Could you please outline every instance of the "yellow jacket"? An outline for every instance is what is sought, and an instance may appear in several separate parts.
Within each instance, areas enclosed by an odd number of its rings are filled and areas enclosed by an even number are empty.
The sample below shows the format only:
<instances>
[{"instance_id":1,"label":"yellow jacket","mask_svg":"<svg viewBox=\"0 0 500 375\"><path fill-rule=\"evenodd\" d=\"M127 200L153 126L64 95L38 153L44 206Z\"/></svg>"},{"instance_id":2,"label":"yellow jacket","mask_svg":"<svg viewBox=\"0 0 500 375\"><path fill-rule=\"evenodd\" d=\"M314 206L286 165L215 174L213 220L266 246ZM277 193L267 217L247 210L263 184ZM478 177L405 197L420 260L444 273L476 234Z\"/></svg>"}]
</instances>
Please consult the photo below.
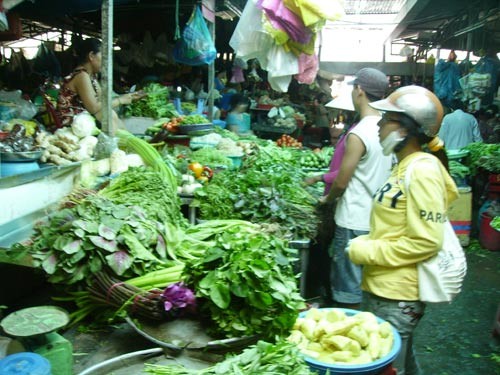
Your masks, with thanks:
<instances>
[{"instance_id":1,"label":"yellow jacket","mask_svg":"<svg viewBox=\"0 0 500 375\"><path fill-rule=\"evenodd\" d=\"M363 265L362 289L378 296L390 299L412 301L418 300L417 263L435 255L443 244L443 227L449 203L458 198L458 191L454 182L437 158L429 154L417 152L408 156L393 168L391 175L385 184L376 192L370 219L370 233L356 238L352 241L349 250L350 259L356 264ZM405 183L406 169L413 160L409 186L409 191L405 193L406 187Z\"/></svg>"}]
</instances>

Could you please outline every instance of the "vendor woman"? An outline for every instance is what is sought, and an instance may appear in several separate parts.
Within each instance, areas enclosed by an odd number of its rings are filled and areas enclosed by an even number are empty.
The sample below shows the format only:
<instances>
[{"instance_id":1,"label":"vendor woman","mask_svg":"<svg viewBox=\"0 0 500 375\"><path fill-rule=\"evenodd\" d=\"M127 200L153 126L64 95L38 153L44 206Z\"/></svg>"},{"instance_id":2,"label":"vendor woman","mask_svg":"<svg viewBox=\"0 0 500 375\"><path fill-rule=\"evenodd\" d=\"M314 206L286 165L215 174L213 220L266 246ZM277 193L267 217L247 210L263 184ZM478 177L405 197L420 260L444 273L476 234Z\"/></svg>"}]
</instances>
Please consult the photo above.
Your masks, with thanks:
<instances>
[{"instance_id":1,"label":"vendor woman","mask_svg":"<svg viewBox=\"0 0 500 375\"><path fill-rule=\"evenodd\" d=\"M237 133L245 133L249 131L249 114L245 112L247 111L250 105L249 99L245 96L241 94L237 93L232 96L230 104L230 110L226 118L227 128L231 131Z\"/></svg>"},{"instance_id":2,"label":"vendor woman","mask_svg":"<svg viewBox=\"0 0 500 375\"><path fill-rule=\"evenodd\" d=\"M74 116L84 111L87 111L101 121L102 115L101 89L97 79L97 75L101 69L102 56L101 51L101 43L98 39L90 38L79 42L76 48L77 65L73 72L65 78L58 97L57 107L56 111L63 127L71 125ZM135 100L140 98L143 94L124 94L113 99L111 104L113 108L128 104ZM113 122L116 128L123 128L122 124L114 110L112 112Z\"/></svg>"}]
</instances>

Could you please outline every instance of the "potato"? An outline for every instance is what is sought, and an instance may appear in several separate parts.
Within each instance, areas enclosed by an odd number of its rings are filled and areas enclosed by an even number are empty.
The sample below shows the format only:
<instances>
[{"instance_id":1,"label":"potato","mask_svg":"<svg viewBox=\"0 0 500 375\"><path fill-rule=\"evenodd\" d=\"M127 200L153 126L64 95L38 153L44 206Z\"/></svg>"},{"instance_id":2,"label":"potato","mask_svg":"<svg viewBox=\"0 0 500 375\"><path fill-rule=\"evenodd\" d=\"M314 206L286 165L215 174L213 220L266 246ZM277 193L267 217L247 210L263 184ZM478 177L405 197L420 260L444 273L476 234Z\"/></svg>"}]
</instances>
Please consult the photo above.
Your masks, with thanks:
<instances>
[{"instance_id":1,"label":"potato","mask_svg":"<svg viewBox=\"0 0 500 375\"><path fill-rule=\"evenodd\" d=\"M372 362L372 359L370 355L366 350L362 350L358 356L352 358L352 360L348 363L353 364L364 364Z\"/></svg>"},{"instance_id":2,"label":"potato","mask_svg":"<svg viewBox=\"0 0 500 375\"><path fill-rule=\"evenodd\" d=\"M325 349L323 347L320 343L314 342L309 342L306 349L312 351L321 352Z\"/></svg>"},{"instance_id":3,"label":"potato","mask_svg":"<svg viewBox=\"0 0 500 375\"><path fill-rule=\"evenodd\" d=\"M325 334L329 336L334 335L345 334L353 327L358 324L358 321L352 318L347 318L344 320L340 321L329 324L325 329Z\"/></svg>"},{"instance_id":4,"label":"potato","mask_svg":"<svg viewBox=\"0 0 500 375\"><path fill-rule=\"evenodd\" d=\"M295 330L294 330L286 340L290 342L296 344L299 349L304 349L308 347L309 341L303 334L301 331Z\"/></svg>"},{"instance_id":5,"label":"potato","mask_svg":"<svg viewBox=\"0 0 500 375\"><path fill-rule=\"evenodd\" d=\"M363 330L361 326L355 326L347 333L347 337L357 341L360 345L362 347L366 347L368 344L369 340L367 332Z\"/></svg>"},{"instance_id":6,"label":"potato","mask_svg":"<svg viewBox=\"0 0 500 375\"><path fill-rule=\"evenodd\" d=\"M322 346L331 348L333 347L338 349L342 351L348 351L352 352L354 356L358 355L361 351L361 345L356 341L344 336L336 335L335 336L327 337L322 340Z\"/></svg>"},{"instance_id":7,"label":"potato","mask_svg":"<svg viewBox=\"0 0 500 375\"><path fill-rule=\"evenodd\" d=\"M318 309L316 308L312 308L307 312L306 317L306 319L314 319L315 321L319 321L323 317L323 313Z\"/></svg>"},{"instance_id":8,"label":"potato","mask_svg":"<svg viewBox=\"0 0 500 375\"><path fill-rule=\"evenodd\" d=\"M347 316L342 310L324 310L312 309L302 318L298 318L294 325L295 330L291 332L288 341L295 343L302 353L325 363L352 363L363 364L372 362L383 356L387 355L391 350L394 342L393 329L389 322L379 324L375 315L369 312L361 312L353 316Z\"/></svg>"},{"instance_id":9,"label":"potato","mask_svg":"<svg viewBox=\"0 0 500 375\"><path fill-rule=\"evenodd\" d=\"M376 316L373 313L369 312L360 312L354 316L354 318L363 322L371 322L377 324L378 324Z\"/></svg>"},{"instance_id":10,"label":"potato","mask_svg":"<svg viewBox=\"0 0 500 375\"><path fill-rule=\"evenodd\" d=\"M301 331L305 336L306 338L311 339L314 337L314 333L316 325L316 321L312 319L307 318L302 322L301 327Z\"/></svg>"},{"instance_id":11,"label":"potato","mask_svg":"<svg viewBox=\"0 0 500 375\"><path fill-rule=\"evenodd\" d=\"M331 353L330 357L335 361L338 362L350 362L353 358L354 357L352 352L348 351L338 351Z\"/></svg>"},{"instance_id":12,"label":"potato","mask_svg":"<svg viewBox=\"0 0 500 375\"><path fill-rule=\"evenodd\" d=\"M381 338L380 349L379 357L382 357L386 355L391 351L393 344L393 336L391 335L385 338Z\"/></svg>"},{"instance_id":13,"label":"potato","mask_svg":"<svg viewBox=\"0 0 500 375\"><path fill-rule=\"evenodd\" d=\"M344 320L346 317L346 313L345 315L344 311L338 310L331 310L326 312L326 320L332 323Z\"/></svg>"},{"instance_id":14,"label":"potato","mask_svg":"<svg viewBox=\"0 0 500 375\"><path fill-rule=\"evenodd\" d=\"M299 318L301 317L297 318L295 322L293 327L291 328L294 330L300 330L303 323L305 319L306 318Z\"/></svg>"},{"instance_id":15,"label":"potato","mask_svg":"<svg viewBox=\"0 0 500 375\"><path fill-rule=\"evenodd\" d=\"M380 343L381 345L380 337L378 333L370 333L369 337L369 341L367 349L373 361L379 358L380 354Z\"/></svg>"},{"instance_id":16,"label":"potato","mask_svg":"<svg viewBox=\"0 0 500 375\"><path fill-rule=\"evenodd\" d=\"M367 321L363 321L360 325L361 329L365 331L367 334L374 333L379 333L379 324L376 322Z\"/></svg>"},{"instance_id":17,"label":"potato","mask_svg":"<svg viewBox=\"0 0 500 375\"><path fill-rule=\"evenodd\" d=\"M384 322L379 325L379 333L382 338L386 338L393 335L392 327L390 323L386 322Z\"/></svg>"}]
</instances>

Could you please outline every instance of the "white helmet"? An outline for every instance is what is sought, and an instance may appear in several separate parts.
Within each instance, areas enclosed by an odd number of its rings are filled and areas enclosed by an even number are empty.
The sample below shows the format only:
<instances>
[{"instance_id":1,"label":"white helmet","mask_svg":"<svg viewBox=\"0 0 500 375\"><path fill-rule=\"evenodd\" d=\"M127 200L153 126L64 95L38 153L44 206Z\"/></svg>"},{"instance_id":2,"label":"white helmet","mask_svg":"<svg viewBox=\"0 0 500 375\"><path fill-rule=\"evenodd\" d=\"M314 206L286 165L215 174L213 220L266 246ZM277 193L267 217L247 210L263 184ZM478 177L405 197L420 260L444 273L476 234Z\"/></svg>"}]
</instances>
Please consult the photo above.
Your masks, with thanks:
<instances>
[{"instance_id":1,"label":"white helmet","mask_svg":"<svg viewBox=\"0 0 500 375\"><path fill-rule=\"evenodd\" d=\"M385 112L396 112L403 113L410 117L420 126L423 133L430 137L434 137L438 134L441 124L443 116L443 108L438 98L431 91L419 86L405 86L396 90L385 99L369 103L373 108Z\"/></svg>"}]
</instances>

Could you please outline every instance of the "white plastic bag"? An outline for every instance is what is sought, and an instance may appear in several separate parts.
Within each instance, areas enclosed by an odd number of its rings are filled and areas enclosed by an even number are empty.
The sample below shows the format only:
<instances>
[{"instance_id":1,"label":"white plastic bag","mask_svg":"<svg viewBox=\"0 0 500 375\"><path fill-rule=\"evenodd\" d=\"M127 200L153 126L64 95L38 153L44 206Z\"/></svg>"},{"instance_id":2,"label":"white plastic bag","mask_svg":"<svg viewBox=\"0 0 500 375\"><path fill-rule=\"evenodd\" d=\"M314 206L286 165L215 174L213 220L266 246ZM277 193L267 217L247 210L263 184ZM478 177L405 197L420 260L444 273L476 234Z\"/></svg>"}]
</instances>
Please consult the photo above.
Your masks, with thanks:
<instances>
[{"instance_id":1,"label":"white plastic bag","mask_svg":"<svg viewBox=\"0 0 500 375\"><path fill-rule=\"evenodd\" d=\"M435 303L446 302L451 302L460 292L467 269L467 264L465 254L450 222L447 219L444 224L443 243L442 247L436 255L424 261L417 264L419 295L419 300L423 302ZM409 191L411 171L415 162L428 157L423 156L412 161L407 168L405 179L405 190Z\"/></svg>"},{"instance_id":2,"label":"white plastic bag","mask_svg":"<svg viewBox=\"0 0 500 375\"><path fill-rule=\"evenodd\" d=\"M255 0L248 0L239 21L230 40L229 44L234 50L238 57L245 61L255 58L259 60L262 68L266 70L267 64L267 53L274 43L272 36L265 32L262 21L263 13L255 4Z\"/></svg>"},{"instance_id":3,"label":"white plastic bag","mask_svg":"<svg viewBox=\"0 0 500 375\"><path fill-rule=\"evenodd\" d=\"M299 66L297 57L291 52L287 52L282 46L274 45L269 51L267 56L268 62L267 70L268 72L268 81L274 90L282 92L286 92L293 76L299 72Z\"/></svg>"}]
</instances>

